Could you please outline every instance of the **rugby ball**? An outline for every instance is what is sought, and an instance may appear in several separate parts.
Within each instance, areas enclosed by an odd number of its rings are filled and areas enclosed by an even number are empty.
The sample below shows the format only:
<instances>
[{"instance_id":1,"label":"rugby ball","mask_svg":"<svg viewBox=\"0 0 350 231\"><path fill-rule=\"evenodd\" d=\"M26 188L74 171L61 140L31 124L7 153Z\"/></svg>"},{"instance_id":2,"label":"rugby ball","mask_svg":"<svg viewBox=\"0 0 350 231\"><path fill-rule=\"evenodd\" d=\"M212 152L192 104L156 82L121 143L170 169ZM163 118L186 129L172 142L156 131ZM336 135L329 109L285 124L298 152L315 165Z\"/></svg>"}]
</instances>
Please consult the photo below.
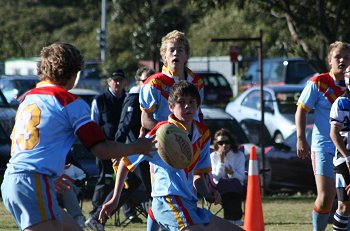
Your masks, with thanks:
<instances>
[{"instance_id":1,"label":"rugby ball","mask_svg":"<svg viewBox=\"0 0 350 231\"><path fill-rule=\"evenodd\" d=\"M156 136L158 152L162 160L168 164L172 167L178 169L183 169L187 167L191 163L193 156L193 152L192 143L188 136L188 135L185 131L178 127L173 124L163 124L157 129Z\"/></svg>"}]
</instances>

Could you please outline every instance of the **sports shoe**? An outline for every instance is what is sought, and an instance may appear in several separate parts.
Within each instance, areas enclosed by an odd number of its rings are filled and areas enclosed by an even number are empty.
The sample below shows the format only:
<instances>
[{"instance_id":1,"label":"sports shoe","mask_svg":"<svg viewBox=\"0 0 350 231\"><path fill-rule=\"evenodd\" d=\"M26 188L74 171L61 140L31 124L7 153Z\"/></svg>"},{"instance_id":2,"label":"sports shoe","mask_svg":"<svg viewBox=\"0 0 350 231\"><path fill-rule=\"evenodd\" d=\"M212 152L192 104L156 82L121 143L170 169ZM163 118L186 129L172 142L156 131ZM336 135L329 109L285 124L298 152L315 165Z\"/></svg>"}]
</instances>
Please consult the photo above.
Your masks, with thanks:
<instances>
[{"instance_id":1,"label":"sports shoe","mask_svg":"<svg viewBox=\"0 0 350 231\"><path fill-rule=\"evenodd\" d=\"M90 217L85 223L85 225L89 230L100 231L104 231L104 226L96 220L94 218Z\"/></svg>"},{"instance_id":2,"label":"sports shoe","mask_svg":"<svg viewBox=\"0 0 350 231\"><path fill-rule=\"evenodd\" d=\"M240 220L234 220L234 224L240 226L244 225L243 224L243 221L239 219Z\"/></svg>"},{"instance_id":3,"label":"sports shoe","mask_svg":"<svg viewBox=\"0 0 350 231\"><path fill-rule=\"evenodd\" d=\"M76 216L74 219L78 224L80 227L84 229L85 228L85 224L86 220L84 216L80 215L81 216Z\"/></svg>"},{"instance_id":4,"label":"sports shoe","mask_svg":"<svg viewBox=\"0 0 350 231\"><path fill-rule=\"evenodd\" d=\"M128 218L131 223L143 223L142 219L136 216L132 215L130 216L128 217L130 218Z\"/></svg>"}]
</instances>

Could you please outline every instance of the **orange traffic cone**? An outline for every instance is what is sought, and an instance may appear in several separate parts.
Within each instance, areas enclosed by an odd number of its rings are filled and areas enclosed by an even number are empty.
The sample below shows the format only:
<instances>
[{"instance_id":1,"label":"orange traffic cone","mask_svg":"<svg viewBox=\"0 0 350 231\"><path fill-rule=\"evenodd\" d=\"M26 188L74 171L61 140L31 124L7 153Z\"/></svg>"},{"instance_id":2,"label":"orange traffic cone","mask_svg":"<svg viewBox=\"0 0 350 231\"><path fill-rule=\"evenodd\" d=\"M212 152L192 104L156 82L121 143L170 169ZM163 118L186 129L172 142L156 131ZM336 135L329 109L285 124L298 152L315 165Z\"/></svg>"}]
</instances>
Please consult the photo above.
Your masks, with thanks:
<instances>
[{"instance_id":1,"label":"orange traffic cone","mask_svg":"<svg viewBox=\"0 0 350 231\"><path fill-rule=\"evenodd\" d=\"M260 187L259 176L258 164L256 152L256 147L252 146L251 148L249 164L247 192L245 209L244 224L244 230L249 231L264 231L264 224L262 206Z\"/></svg>"}]
</instances>

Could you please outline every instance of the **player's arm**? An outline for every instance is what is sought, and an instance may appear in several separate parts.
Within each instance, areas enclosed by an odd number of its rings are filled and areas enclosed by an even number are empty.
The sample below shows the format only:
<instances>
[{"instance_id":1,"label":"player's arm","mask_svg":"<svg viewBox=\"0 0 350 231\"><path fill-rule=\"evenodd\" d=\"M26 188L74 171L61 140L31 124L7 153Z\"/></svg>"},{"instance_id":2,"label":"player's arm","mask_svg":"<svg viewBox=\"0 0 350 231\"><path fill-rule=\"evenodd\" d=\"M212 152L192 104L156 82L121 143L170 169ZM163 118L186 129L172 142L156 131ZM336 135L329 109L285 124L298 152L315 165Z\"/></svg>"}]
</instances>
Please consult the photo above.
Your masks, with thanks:
<instances>
[{"instance_id":1,"label":"player's arm","mask_svg":"<svg viewBox=\"0 0 350 231\"><path fill-rule=\"evenodd\" d=\"M340 132L342 128L340 125L334 124L332 122L330 132L330 136L337 149L344 157L345 158L349 157L350 159L350 154L346 148L346 146L341 135L340 136ZM347 161L348 166L349 166L349 162Z\"/></svg>"},{"instance_id":2,"label":"player's arm","mask_svg":"<svg viewBox=\"0 0 350 231\"><path fill-rule=\"evenodd\" d=\"M79 138L84 145L86 147L96 156L101 159L113 159L111 158L119 159L124 156L132 155L138 153L149 155L149 152L153 150L153 139L147 138L140 138L136 140L136 142L129 144L120 143L112 141L106 140L104 134L98 124L92 121L80 127L76 133Z\"/></svg>"},{"instance_id":3,"label":"player's arm","mask_svg":"<svg viewBox=\"0 0 350 231\"><path fill-rule=\"evenodd\" d=\"M153 118L153 113L151 112L147 112L143 110L142 109L141 117L141 121L142 127L146 128L148 130L152 130L158 122L158 121Z\"/></svg>"},{"instance_id":4,"label":"player's arm","mask_svg":"<svg viewBox=\"0 0 350 231\"><path fill-rule=\"evenodd\" d=\"M305 131L306 125L306 121L307 111L300 106L298 106L296 111L295 118L296 127L297 137L297 153L298 157L303 158L301 159L308 158L309 158L311 154L311 152L309 144L307 143Z\"/></svg>"},{"instance_id":5,"label":"player's arm","mask_svg":"<svg viewBox=\"0 0 350 231\"><path fill-rule=\"evenodd\" d=\"M125 180L127 175L129 171L127 167L125 165L123 161L120 161L116 175L115 185L113 195L111 199L107 202L103 204L102 208L99 215L99 219L101 223L105 223L105 215L110 218L113 214L112 214L116 209L118 205L122 189L123 189Z\"/></svg>"}]
</instances>

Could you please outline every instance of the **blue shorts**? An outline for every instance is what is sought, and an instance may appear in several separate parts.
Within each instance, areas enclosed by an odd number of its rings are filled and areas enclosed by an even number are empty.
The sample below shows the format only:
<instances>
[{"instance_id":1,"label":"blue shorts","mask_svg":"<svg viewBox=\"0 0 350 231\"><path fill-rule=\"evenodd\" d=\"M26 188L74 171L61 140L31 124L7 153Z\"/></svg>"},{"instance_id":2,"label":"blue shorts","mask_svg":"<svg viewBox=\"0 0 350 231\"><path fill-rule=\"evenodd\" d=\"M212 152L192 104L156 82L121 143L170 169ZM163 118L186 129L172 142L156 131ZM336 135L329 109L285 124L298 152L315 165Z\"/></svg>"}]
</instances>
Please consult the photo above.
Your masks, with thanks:
<instances>
[{"instance_id":1,"label":"blue shorts","mask_svg":"<svg viewBox=\"0 0 350 231\"><path fill-rule=\"evenodd\" d=\"M153 198L152 205L152 210L154 217L158 223L163 229L171 231L176 231L184 229L186 227L196 224L209 224L212 214L209 210L197 207L197 202L193 201L189 201L182 198L178 196L167 196L163 197L157 197Z\"/></svg>"},{"instance_id":2,"label":"blue shorts","mask_svg":"<svg viewBox=\"0 0 350 231\"><path fill-rule=\"evenodd\" d=\"M61 220L61 216L52 179L46 175L35 173L10 173L6 170L1 188L2 196L4 205L10 212L14 218L18 226L23 230L35 224L48 220Z\"/></svg>"},{"instance_id":3,"label":"blue shorts","mask_svg":"<svg viewBox=\"0 0 350 231\"><path fill-rule=\"evenodd\" d=\"M318 152L312 151L311 153L311 157L314 174L315 175L320 175L329 177L333 179L335 179L335 175L333 169L334 168L333 161L334 153L326 152Z\"/></svg>"}]
</instances>

